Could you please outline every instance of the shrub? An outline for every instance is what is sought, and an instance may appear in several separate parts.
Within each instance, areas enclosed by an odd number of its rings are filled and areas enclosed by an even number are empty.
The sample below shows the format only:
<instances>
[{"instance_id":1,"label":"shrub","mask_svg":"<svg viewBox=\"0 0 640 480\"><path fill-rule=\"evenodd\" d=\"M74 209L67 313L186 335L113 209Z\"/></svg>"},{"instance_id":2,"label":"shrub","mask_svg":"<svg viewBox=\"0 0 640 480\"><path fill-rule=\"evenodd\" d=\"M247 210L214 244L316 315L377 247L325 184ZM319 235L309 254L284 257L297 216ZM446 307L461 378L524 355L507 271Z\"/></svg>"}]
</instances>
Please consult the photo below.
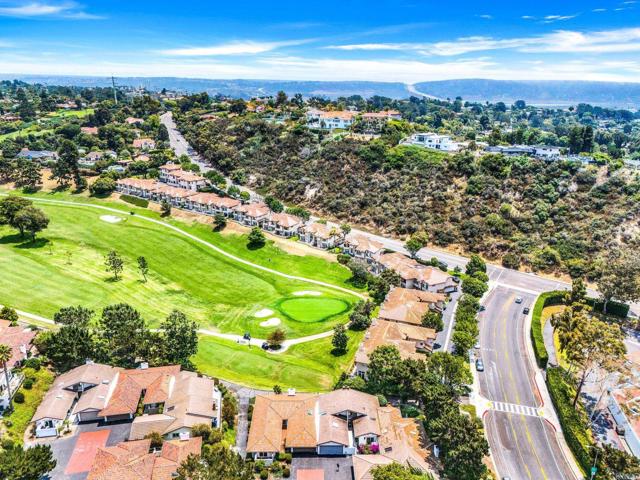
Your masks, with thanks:
<instances>
[{"instance_id":1,"label":"shrub","mask_svg":"<svg viewBox=\"0 0 640 480\"><path fill-rule=\"evenodd\" d=\"M462 283L462 292L480 298L488 289L488 285L481 280L473 277L466 277Z\"/></svg>"},{"instance_id":2,"label":"shrub","mask_svg":"<svg viewBox=\"0 0 640 480\"><path fill-rule=\"evenodd\" d=\"M282 474L284 478L289 478L291 474L290 469L289 467L285 467L283 470Z\"/></svg>"},{"instance_id":3,"label":"shrub","mask_svg":"<svg viewBox=\"0 0 640 480\"><path fill-rule=\"evenodd\" d=\"M124 194L120 196L120 199L126 202L142 208L147 208L149 203L148 200L140 198L125 194Z\"/></svg>"},{"instance_id":4,"label":"shrub","mask_svg":"<svg viewBox=\"0 0 640 480\"><path fill-rule=\"evenodd\" d=\"M24 393L23 393L20 391L19 391L15 393L13 401L18 404L20 404L24 403L25 399Z\"/></svg>"},{"instance_id":5,"label":"shrub","mask_svg":"<svg viewBox=\"0 0 640 480\"><path fill-rule=\"evenodd\" d=\"M337 256L337 261L342 265L347 265L351 259L351 256L347 254L339 253Z\"/></svg>"},{"instance_id":6,"label":"shrub","mask_svg":"<svg viewBox=\"0 0 640 480\"><path fill-rule=\"evenodd\" d=\"M269 472L265 469L263 469L260 473L260 479L263 480L267 480L269 476Z\"/></svg>"},{"instance_id":7,"label":"shrub","mask_svg":"<svg viewBox=\"0 0 640 480\"><path fill-rule=\"evenodd\" d=\"M533 310L531 328L530 332L535 356L537 363L540 368L546 368L548 361L548 353L544 344L543 331L543 326L541 320L542 312L545 307L549 306L563 304L565 292L559 291L552 291L541 294L538 298L534 306Z\"/></svg>"},{"instance_id":8,"label":"shrub","mask_svg":"<svg viewBox=\"0 0 640 480\"><path fill-rule=\"evenodd\" d=\"M36 371L39 371L41 367L41 362L39 358L34 357L26 359L23 363L24 368L28 368L32 369Z\"/></svg>"},{"instance_id":9,"label":"shrub","mask_svg":"<svg viewBox=\"0 0 640 480\"><path fill-rule=\"evenodd\" d=\"M583 411L574 409L572 404L575 393L573 388L565 381L563 370L558 367L552 367L547 370L546 383L553 403L558 414L558 417L567 443L583 471L589 471L591 467L592 461L590 453L594 445L589 431L587 427L588 421Z\"/></svg>"},{"instance_id":10,"label":"shrub","mask_svg":"<svg viewBox=\"0 0 640 480\"><path fill-rule=\"evenodd\" d=\"M377 398L379 403L381 407L385 407L388 403L388 401L384 395L382 394L377 394Z\"/></svg>"},{"instance_id":11,"label":"shrub","mask_svg":"<svg viewBox=\"0 0 640 480\"><path fill-rule=\"evenodd\" d=\"M102 178L98 178L89 188L91 195L97 196L109 194L116 189L116 182L112 178L104 177Z\"/></svg>"},{"instance_id":12,"label":"shrub","mask_svg":"<svg viewBox=\"0 0 640 480\"><path fill-rule=\"evenodd\" d=\"M26 378L23 383L23 388L30 390L33 388L34 380L31 378Z\"/></svg>"}]
</instances>

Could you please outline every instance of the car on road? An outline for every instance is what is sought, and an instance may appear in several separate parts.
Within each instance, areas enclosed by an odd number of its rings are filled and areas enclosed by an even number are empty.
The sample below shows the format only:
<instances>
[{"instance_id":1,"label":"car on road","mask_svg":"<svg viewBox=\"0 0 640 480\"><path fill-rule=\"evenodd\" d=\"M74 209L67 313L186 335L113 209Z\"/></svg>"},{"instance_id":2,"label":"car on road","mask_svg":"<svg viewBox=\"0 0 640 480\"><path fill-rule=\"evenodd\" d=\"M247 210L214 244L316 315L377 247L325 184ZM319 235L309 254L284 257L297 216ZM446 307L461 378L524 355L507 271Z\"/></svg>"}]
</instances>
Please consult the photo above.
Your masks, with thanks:
<instances>
[{"instance_id":1,"label":"car on road","mask_svg":"<svg viewBox=\"0 0 640 480\"><path fill-rule=\"evenodd\" d=\"M528 315L530 311L529 307L525 307L523 310L523 314L527 315L527 313Z\"/></svg>"},{"instance_id":2,"label":"car on road","mask_svg":"<svg viewBox=\"0 0 640 480\"><path fill-rule=\"evenodd\" d=\"M261 348L264 350L269 350L269 346L268 341L267 343L266 341L262 343Z\"/></svg>"},{"instance_id":3,"label":"car on road","mask_svg":"<svg viewBox=\"0 0 640 480\"><path fill-rule=\"evenodd\" d=\"M481 348L479 340L474 346L474 349L479 350Z\"/></svg>"},{"instance_id":4,"label":"car on road","mask_svg":"<svg viewBox=\"0 0 640 480\"><path fill-rule=\"evenodd\" d=\"M452 276L454 283L460 283L461 279L460 281L460 277L456 276L454 276L453 278Z\"/></svg>"},{"instance_id":5,"label":"car on road","mask_svg":"<svg viewBox=\"0 0 640 480\"><path fill-rule=\"evenodd\" d=\"M475 367L478 372L483 372L484 370L484 365L482 359L477 359L475 362Z\"/></svg>"},{"instance_id":6,"label":"car on road","mask_svg":"<svg viewBox=\"0 0 640 480\"><path fill-rule=\"evenodd\" d=\"M441 344L437 343L434 343L432 349L432 350L436 350L440 348L441 348Z\"/></svg>"},{"instance_id":7,"label":"car on road","mask_svg":"<svg viewBox=\"0 0 640 480\"><path fill-rule=\"evenodd\" d=\"M480 305L478 309L479 312L482 312L486 310L486 307L484 305Z\"/></svg>"},{"instance_id":8,"label":"car on road","mask_svg":"<svg viewBox=\"0 0 640 480\"><path fill-rule=\"evenodd\" d=\"M524 301L523 300L522 297L516 297L515 302L515 303L520 304Z\"/></svg>"},{"instance_id":9,"label":"car on road","mask_svg":"<svg viewBox=\"0 0 640 480\"><path fill-rule=\"evenodd\" d=\"M620 436L625 436L626 431L624 427L624 426L617 424L615 429L616 433Z\"/></svg>"},{"instance_id":10,"label":"car on road","mask_svg":"<svg viewBox=\"0 0 640 480\"><path fill-rule=\"evenodd\" d=\"M250 333L246 332L245 334L244 332L243 339L249 341L251 340L251 336Z\"/></svg>"}]
</instances>

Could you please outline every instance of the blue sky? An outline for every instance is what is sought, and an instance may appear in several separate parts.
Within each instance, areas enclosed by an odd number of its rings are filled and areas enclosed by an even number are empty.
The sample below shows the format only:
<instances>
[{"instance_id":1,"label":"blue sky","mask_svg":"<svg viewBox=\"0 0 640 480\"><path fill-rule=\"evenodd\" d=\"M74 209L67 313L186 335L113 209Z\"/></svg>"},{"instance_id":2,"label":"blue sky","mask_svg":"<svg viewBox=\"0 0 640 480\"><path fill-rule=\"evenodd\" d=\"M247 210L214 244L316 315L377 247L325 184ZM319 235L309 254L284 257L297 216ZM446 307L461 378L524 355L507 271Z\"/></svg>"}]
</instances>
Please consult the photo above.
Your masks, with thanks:
<instances>
[{"instance_id":1,"label":"blue sky","mask_svg":"<svg viewBox=\"0 0 640 480\"><path fill-rule=\"evenodd\" d=\"M488 1L361 0L289 1L155 1L141 0L117 1L0 0L0 73L118 76L171 76L213 78L245 78L311 80L364 80L414 82L455 78L608 80L640 82L640 0Z\"/></svg>"}]
</instances>

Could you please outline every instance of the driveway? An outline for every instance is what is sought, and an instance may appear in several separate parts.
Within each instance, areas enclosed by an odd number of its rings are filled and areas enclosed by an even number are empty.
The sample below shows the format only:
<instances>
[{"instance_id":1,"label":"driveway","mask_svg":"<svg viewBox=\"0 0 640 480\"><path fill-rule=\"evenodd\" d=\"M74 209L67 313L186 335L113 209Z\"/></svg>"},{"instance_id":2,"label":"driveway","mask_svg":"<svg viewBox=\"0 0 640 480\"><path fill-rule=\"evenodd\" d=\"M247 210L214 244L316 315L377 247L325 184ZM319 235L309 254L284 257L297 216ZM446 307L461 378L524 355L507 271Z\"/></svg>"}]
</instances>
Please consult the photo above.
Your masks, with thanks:
<instances>
[{"instance_id":1,"label":"driveway","mask_svg":"<svg viewBox=\"0 0 640 480\"><path fill-rule=\"evenodd\" d=\"M88 472L79 473L71 475L65 475L65 471L75 448L80 433L87 432L92 432L108 430L110 432L105 446L111 446L126 440L128 438L131 427L131 422L106 425L95 423L81 424L76 426L76 430L73 436L58 439L51 441L50 445L53 451L53 455L57 462L55 469L50 473L50 478L54 480L85 480Z\"/></svg>"},{"instance_id":2,"label":"driveway","mask_svg":"<svg viewBox=\"0 0 640 480\"><path fill-rule=\"evenodd\" d=\"M321 470L325 473L323 480L352 480L353 476L353 460L351 456L341 457L319 457L311 456L297 456L292 459L291 478L296 479L304 476L304 471L314 471Z\"/></svg>"}]
</instances>

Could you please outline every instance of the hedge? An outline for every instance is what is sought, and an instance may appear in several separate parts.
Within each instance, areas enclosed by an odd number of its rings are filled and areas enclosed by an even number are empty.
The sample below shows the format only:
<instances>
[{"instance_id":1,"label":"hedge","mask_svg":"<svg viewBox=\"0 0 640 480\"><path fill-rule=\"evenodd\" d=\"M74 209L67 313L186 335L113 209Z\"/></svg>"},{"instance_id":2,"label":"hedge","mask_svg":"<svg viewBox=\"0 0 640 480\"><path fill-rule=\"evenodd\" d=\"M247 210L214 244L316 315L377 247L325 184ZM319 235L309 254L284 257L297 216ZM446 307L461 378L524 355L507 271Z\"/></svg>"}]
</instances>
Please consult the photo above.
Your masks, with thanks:
<instances>
[{"instance_id":1,"label":"hedge","mask_svg":"<svg viewBox=\"0 0 640 480\"><path fill-rule=\"evenodd\" d=\"M138 206L138 207L147 208L149 203L148 200L129 195L125 194L120 195L120 199L128 203Z\"/></svg>"},{"instance_id":2,"label":"hedge","mask_svg":"<svg viewBox=\"0 0 640 480\"><path fill-rule=\"evenodd\" d=\"M620 303L612 300L607 303L607 315L611 315L623 318L627 318L630 307L628 304ZM602 313L604 312L604 303L601 299L588 298L587 303L592 307L594 311Z\"/></svg>"},{"instance_id":3,"label":"hedge","mask_svg":"<svg viewBox=\"0 0 640 480\"><path fill-rule=\"evenodd\" d=\"M589 472L592 462L591 453L594 443L588 428L588 421L583 411L577 411L573 406L573 398L575 394L574 388L565 381L563 368L558 367L550 367L547 371L546 384L557 413L567 443L583 472Z\"/></svg>"},{"instance_id":4,"label":"hedge","mask_svg":"<svg viewBox=\"0 0 640 480\"><path fill-rule=\"evenodd\" d=\"M535 356L537 363L540 368L546 368L548 361L548 353L544 344L543 327L541 319L543 309L549 306L563 304L565 291L551 291L540 294L534 306L532 317L531 330L530 332Z\"/></svg>"}]
</instances>

